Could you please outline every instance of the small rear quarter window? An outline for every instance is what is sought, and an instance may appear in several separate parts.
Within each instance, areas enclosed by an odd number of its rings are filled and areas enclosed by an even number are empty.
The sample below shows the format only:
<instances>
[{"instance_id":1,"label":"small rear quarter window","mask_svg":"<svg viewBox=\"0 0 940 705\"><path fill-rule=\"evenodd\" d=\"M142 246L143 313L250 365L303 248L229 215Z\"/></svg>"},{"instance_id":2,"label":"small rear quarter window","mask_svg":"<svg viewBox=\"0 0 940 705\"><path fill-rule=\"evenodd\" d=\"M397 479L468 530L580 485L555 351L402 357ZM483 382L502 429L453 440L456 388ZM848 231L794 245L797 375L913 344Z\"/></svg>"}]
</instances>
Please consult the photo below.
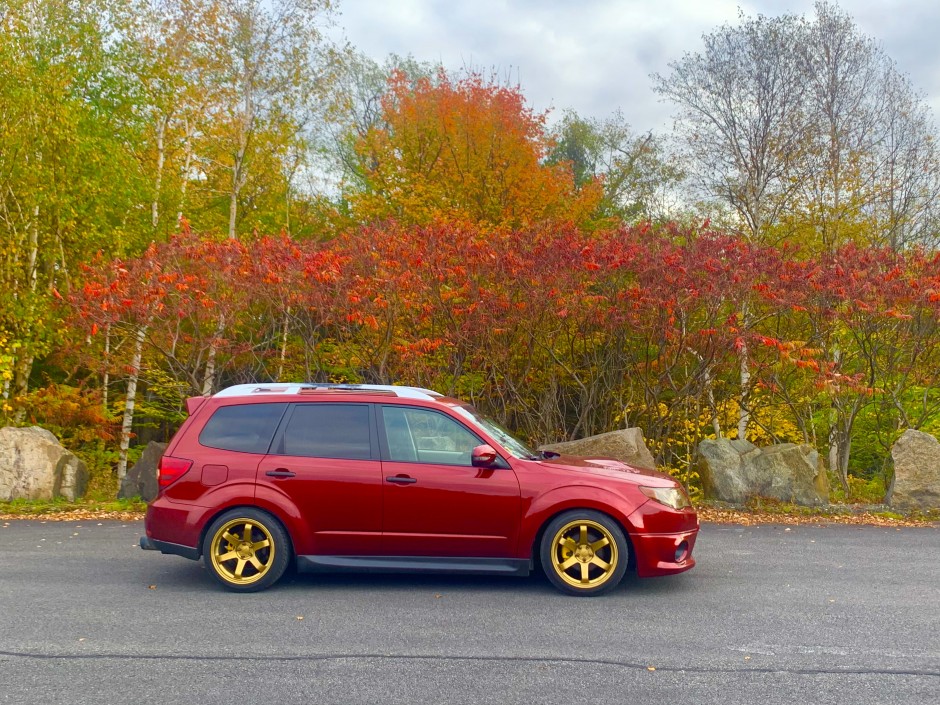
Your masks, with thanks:
<instances>
[{"instance_id":1,"label":"small rear quarter window","mask_svg":"<svg viewBox=\"0 0 940 705\"><path fill-rule=\"evenodd\" d=\"M208 447L233 451L260 454L267 453L277 427L287 407L287 403L259 403L224 406L217 409L204 427L199 436L199 444Z\"/></svg>"}]
</instances>

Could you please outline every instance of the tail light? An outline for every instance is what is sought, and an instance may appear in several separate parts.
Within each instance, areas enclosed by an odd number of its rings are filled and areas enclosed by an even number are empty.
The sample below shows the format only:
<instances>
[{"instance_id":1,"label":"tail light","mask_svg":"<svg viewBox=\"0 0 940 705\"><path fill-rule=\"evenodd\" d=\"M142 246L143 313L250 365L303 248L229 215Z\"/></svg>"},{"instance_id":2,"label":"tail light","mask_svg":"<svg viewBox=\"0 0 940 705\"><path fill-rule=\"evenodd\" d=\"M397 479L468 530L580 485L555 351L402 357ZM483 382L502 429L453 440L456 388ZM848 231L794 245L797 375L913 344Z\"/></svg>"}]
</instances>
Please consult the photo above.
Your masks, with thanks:
<instances>
[{"instance_id":1,"label":"tail light","mask_svg":"<svg viewBox=\"0 0 940 705\"><path fill-rule=\"evenodd\" d=\"M163 456L159 462L158 483L160 489L166 488L185 474L193 464L193 460L172 457L168 456Z\"/></svg>"}]
</instances>

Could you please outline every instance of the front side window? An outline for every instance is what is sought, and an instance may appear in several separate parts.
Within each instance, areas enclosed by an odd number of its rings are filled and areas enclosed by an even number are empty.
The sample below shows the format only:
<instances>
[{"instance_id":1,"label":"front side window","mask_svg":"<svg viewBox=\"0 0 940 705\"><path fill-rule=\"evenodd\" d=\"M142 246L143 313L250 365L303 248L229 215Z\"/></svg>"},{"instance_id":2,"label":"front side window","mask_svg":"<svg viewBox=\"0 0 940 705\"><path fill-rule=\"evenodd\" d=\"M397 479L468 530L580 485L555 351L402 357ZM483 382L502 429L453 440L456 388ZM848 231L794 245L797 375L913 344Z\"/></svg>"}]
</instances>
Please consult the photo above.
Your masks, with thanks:
<instances>
[{"instance_id":1,"label":"front side window","mask_svg":"<svg viewBox=\"0 0 940 705\"><path fill-rule=\"evenodd\" d=\"M382 412L390 459L394 461L470 466L472 449L482 444L481 440L456 421L439 412L423 409L395 406L383 406Z\"/></svg>"},{"instance_id":2,"label":"front side window","mask_svg":"<svg viewBox=\"0 0 940 705\"><path fill-rule=\"evenodd\" d=\"M286 455L341 459L367 460L372 457L370 438L370 422L369 405L362 404L312 403L295 405L284 433L278 453Z\"/></svg>"},{"instance_id":3,"label":"front side window","mask_svg":"<svg viewBox=\"0 0 940 705\"><path fill-rule=\"evenodd\" d=\"M513 456L520 459L537 459L537 454L516 438L505 429L493 420L482 414L471 405L466 404L458 407L452 407L458 414L479 425L482 429L493 437Z\"/></svg>"},{"instance_id":4,"label":"front side window","mask_svg":"<svg viewBox=\"0 0 940 705\"><path fill-rule=\"evenodd\" d=\"M267 453L276 429L287 407L287 403L260 403L223 406L216 410L199 435L199 443L207 447L240 452L263 454Z\"/></svg>"}]
</instances>

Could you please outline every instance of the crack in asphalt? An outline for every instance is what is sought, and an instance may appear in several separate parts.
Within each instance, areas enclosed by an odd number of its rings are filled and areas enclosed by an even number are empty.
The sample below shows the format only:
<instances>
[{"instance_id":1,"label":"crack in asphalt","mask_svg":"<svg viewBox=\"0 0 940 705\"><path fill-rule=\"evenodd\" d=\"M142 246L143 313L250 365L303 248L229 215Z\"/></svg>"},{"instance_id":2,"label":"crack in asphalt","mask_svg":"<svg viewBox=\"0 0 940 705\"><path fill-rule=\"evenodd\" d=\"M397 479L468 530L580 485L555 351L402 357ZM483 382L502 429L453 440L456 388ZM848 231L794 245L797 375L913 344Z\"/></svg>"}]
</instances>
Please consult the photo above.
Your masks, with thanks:
<instances>
[{"instance_id":1,"label":"crack in asphalt","mask_svg":"<svg viewBox=\"0 0 940 705\"><path fill-rule=\"evenodd\" d=\"M761 667L734 668L730 667L660 666L608 659L602 659L536 656L429 655L425 654L339 653L306 655L236 656L221 655L207 656L168 654L129 654L107 653L83 654L54 654L35 652L0 651L0 661L17 658L41 660L120 660L153 661L230 662L311 662L341 660L427 661L565 664L608 666L640 671L682 673L769 674L815 675L870 675L932 677L940 678L940 670L922 669L810 668Z\"/></svg>"}]
</instances>

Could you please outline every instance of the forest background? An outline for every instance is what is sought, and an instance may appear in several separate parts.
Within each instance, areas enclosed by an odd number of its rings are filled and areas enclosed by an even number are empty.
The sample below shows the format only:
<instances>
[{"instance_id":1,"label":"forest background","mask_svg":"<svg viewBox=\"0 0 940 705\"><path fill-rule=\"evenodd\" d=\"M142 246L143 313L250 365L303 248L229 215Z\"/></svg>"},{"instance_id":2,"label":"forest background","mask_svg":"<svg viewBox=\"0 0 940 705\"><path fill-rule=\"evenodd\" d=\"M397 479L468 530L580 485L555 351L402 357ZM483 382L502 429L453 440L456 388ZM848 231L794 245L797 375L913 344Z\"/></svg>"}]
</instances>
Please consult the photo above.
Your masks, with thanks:
<instances>
[{"instance_id":1,"label":"forest background","mask_svg":"<svg viewBox=\"0 0 940 705\"><path fill-rule=\"evenodd\" d=\"M444 67L394 55L381 65L327 37L336 9L329 0L5 0L0 13L0 425L42 425L90 464L96 490L110 492L148 440L166 440L185 417L185 398L243 382L278 380L415 384L467 399L534 444L573 438L631 425L642 428L659 463L697 493L696 444L705 437L746 437L760 444L788 441L812 444L826 456L837 487L834 499L880 501L891 475L889 448L907 427L940 433L940 253L940 156L934 119L914 85L840 7L820 1L813 16L745 16L706 35L699 49L674 59L667 74L651 76L652 89L676 109L672 134L635 134L626 115L538 114L527 105L522 88L493 71Z\"/></svg>"}]
</instances>

